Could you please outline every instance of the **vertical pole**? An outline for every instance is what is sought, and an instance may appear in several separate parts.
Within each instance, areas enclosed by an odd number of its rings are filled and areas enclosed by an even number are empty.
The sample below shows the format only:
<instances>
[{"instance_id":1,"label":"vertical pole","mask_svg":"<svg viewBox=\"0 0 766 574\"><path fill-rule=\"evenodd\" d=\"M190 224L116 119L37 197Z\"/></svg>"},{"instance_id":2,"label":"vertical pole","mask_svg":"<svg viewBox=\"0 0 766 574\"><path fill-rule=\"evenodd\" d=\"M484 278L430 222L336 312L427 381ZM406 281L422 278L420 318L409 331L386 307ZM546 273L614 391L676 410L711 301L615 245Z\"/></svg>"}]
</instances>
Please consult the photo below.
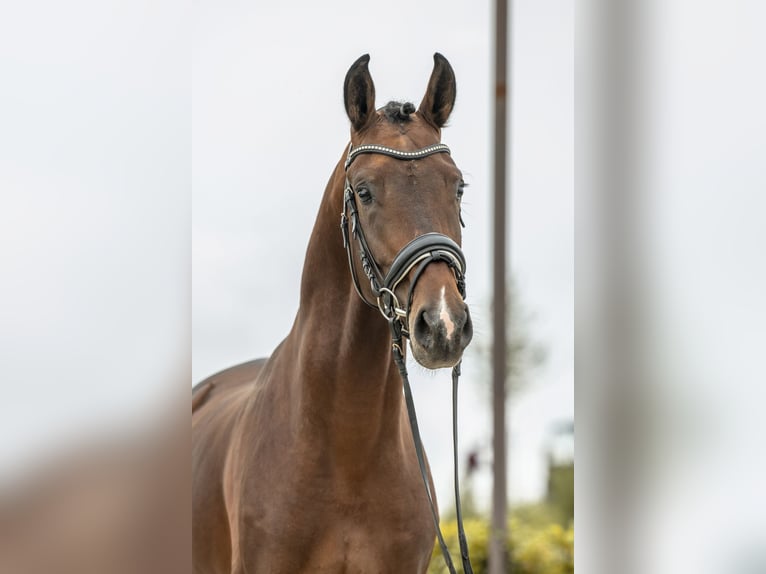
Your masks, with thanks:
<instances>
[{"instance_id":1,"label":"vertical pole","mask_svg":"<svg viewBox=\"0 0 766 574\"><path fill-rule=\"evenodd\" d=\"M494 248L493 259L493 306L494 310L492 366L493 378L493 483L492 506L492 535L490 541L489 574L505 574L508 550L507 543L506 428L506 356L507 350L506 331L506 204L507 102L507 40L508 0L496 0L495 23L495 99L494 122L494 210L493 233Z\"/></svg>"}]
</instances>

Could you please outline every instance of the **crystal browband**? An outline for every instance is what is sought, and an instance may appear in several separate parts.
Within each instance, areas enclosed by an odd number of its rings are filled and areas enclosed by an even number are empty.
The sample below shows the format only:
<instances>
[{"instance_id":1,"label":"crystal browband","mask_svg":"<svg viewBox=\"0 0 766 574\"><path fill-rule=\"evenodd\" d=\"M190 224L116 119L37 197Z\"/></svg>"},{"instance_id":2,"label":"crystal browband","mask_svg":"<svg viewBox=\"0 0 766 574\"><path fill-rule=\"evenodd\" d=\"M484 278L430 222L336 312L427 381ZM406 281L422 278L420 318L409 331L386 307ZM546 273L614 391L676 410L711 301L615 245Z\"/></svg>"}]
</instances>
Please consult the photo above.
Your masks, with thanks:
<instances>
[{"instance_id":1,"label":"crystal browband","mask_svg":"<svg viewBox=\"0 0 766 574\"><path fill-rule=\"evenodd\" d=\"M402 151L384 146L372 144L361 145L355 148L350 145L348 155L344 166L346 170L358 155L369 153L381 154L402 160L407 160L420 159L438 153L450 153L449 147L445 144L439 143L414 151Z\"/></svg>"}]
</instances>

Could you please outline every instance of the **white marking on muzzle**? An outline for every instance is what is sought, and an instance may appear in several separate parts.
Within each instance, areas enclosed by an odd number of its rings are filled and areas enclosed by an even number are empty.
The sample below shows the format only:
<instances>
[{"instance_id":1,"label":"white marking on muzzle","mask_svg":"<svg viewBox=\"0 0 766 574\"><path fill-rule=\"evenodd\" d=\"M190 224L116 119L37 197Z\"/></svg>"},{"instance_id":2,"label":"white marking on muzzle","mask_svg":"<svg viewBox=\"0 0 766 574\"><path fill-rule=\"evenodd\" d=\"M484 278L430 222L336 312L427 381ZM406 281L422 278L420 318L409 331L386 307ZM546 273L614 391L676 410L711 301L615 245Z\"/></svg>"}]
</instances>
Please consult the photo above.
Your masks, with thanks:
<instances>
[{"instance_id":1,"label":"white marking on muzzle","mask_svg":"<svg viewBox=\"0 0 766 574\"><path fill-rule=\"evenodd\" d=\"M444 285L441 289L441 294L439 310L439 317L442 322L445 326L446 333L447 339L450 339L455 329L455 325L451 318L447 307L445 295L446 288Z\"/></svg>"}]
</instances>

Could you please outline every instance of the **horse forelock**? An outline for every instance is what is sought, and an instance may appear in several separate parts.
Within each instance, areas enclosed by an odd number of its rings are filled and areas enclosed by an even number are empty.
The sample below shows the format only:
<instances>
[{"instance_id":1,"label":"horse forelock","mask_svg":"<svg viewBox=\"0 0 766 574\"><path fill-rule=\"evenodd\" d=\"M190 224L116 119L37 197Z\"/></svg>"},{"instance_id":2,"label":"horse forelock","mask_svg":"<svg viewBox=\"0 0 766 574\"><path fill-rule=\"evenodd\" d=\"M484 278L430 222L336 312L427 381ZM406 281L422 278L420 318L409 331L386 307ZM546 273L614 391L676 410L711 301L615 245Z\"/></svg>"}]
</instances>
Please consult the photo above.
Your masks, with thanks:
<instances>
[{"instance_id":1,"label":"horse forelock","mask_svg":"<svg viewBox=\"0 0 766 574\"><path fill-rule=\"evenodd\" d=\"M390 123L398 123L411 121L411 114L415 112L416 108L411 102L389 101L387 104L378 110Z\"/></svg>"}]
</instances>

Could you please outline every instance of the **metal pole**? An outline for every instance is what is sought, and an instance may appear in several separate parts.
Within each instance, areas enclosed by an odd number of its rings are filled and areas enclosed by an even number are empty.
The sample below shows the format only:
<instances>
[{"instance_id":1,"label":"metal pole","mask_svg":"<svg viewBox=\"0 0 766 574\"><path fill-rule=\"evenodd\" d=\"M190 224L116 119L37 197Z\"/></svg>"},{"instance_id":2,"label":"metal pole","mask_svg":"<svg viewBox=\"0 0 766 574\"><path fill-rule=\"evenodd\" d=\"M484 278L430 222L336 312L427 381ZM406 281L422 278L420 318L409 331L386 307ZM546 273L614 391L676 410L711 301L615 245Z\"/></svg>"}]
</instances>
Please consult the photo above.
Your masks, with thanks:
<instances>
[{"instance_id":1,"label":"metal pole","mask_svg":"<svg viewBox=\"0 0 766 574\"><path fill-rule=\"evenodd\" d=\"M506 574L507 550L506 426L505 416L506 394L506 205L507 101L507 27L508 13L507 0L496 0L495 24L495 100L494 123L494 210L493 233L494 244L493 263L493 305L494 309L492 366L493 370L493 484L492 507L492 535L490 541L489 574Z\"/></svg>"}]
</instances>

